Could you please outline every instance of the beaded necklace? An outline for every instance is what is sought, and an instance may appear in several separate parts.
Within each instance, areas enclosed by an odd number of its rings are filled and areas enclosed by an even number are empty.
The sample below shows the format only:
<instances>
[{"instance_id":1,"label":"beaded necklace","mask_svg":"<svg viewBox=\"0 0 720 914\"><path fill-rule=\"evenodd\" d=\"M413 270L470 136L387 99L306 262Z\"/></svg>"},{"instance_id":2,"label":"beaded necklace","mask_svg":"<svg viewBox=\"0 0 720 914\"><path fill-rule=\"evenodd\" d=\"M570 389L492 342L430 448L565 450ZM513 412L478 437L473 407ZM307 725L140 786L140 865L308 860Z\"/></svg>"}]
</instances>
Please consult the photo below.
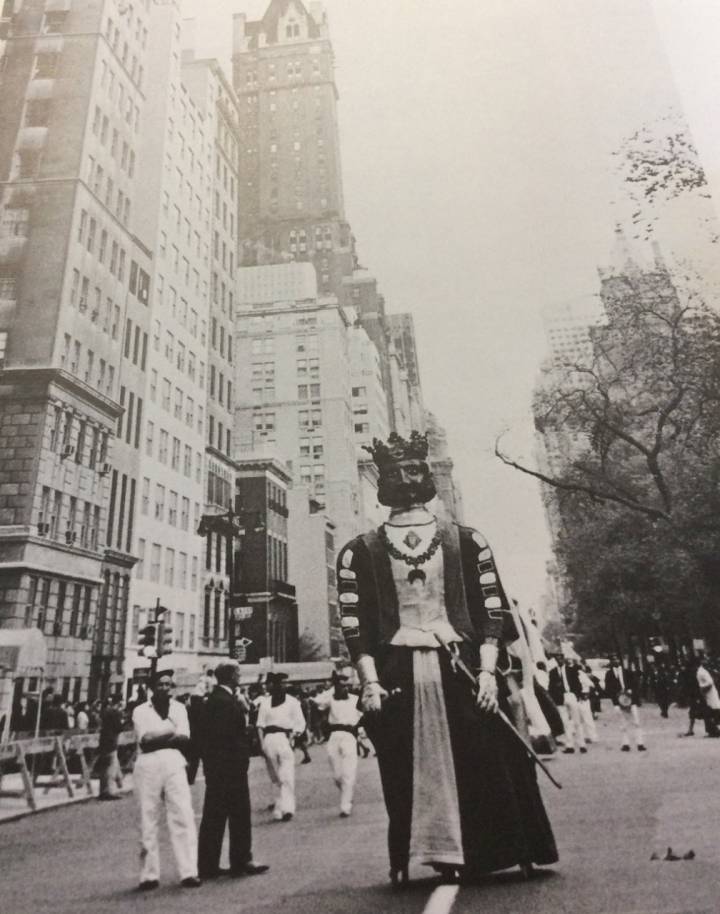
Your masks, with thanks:
<instances>
[{"instance_id":1,"label":"beaded necklace","mask_svg":"<svg viewBox=\"0 0 720 914\"><path fill-rule=\"evenodd\" d=\"M381 536L385 547L392 557L403 562L411 567L416 568L429 560L434 555L441 544L441 538L439 532L435 533L427 549L422 553L416 556L411 556L404 553L395 546L388 537L384 524L380 529Z\"/></svg>"}]
</instances>

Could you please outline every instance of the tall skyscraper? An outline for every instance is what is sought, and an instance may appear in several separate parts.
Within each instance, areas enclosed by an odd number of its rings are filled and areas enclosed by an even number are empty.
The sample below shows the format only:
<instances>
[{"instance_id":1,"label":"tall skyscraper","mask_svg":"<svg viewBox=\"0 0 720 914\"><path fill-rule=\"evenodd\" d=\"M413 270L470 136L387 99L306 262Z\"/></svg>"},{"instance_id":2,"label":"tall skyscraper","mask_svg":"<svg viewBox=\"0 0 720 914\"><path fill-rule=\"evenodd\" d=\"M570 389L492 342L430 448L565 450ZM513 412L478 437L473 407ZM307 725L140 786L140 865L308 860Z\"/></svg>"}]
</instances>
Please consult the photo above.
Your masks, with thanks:
<instances>
[{"instance_id":1,"label":"tall skyscraper","mask_svg":"<svg viewBox=\"0 0 720 914\"><path fill-rule=\"evenodd\" d=\"M58 0L3 4L3 45L0 72L0 173L2 184L0 231L0 347L3 369L0 380L0 626L41 628L48 640L47 677L71 699L94 693L105 683L120 681L132 554L132 504L137 456L135 445L139 411L126 420L116 452L108 446L121 420L120 388L126 376L142 387L148 323L150 251L133 235L137 193L135 153L147 86L148 1L124 6L92 0L81 4ZM110 486L121 492L113 518L107 512ZM136 327L129 342L123 337L127 319Z\"/></svg>"},{"instance_id":2,"label":"tall skyscraper","mask_svg":"<svg viewBox=\"0 0 720 914\"><path fill-rule=\"evenodd\" d=\"M355 265L354 238L345 218L339 143L337 103L333 52L329 37L327 17L321 2L306 5L300 0L271 0L262 20L248 21L244 14L234 17L234 86L240 99L243 179L240 189L240 230L243 265L255 265L293 260L309 261L315 266L320 295L338 294L344 276L351 275Z\"/></svg>"},{"instance_id":3,"label":"tall skyscraper","mask_svg":"<svg viewBox=\"0 0 720 914\"><path fill-rule=\"evenodd\" d=\"M358 476L352 418L351 371L348 335L352 318L333 296L319 297L313 268L307 262L243 268L239 271L235 345L236 358L235 455L263 450L289 463L295 482L308 488L312 496L326 507L327 514L336 526L338 539L347 540L357 532L358 500Z\"/></svg>"}]
</instances>

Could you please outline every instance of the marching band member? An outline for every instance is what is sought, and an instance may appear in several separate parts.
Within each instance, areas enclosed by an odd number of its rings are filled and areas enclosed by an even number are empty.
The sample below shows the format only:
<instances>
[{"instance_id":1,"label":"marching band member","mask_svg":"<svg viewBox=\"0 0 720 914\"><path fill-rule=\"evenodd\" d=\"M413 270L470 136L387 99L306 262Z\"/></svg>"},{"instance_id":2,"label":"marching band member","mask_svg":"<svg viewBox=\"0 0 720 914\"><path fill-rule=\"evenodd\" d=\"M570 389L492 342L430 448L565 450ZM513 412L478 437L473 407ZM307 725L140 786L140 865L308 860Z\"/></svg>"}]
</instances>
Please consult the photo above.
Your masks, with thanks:
<instances>
[{"instance_id":1,"label":"marching band member","mask_svg":"<svg viewBox=\"0 0 720 914\"><path fill-rule=\"evenodd\" d=\"M276 821L290 821L296 812L295 787L295 764L292 739L306 730L306 724L300 702L292 696L287 694L285 682L288 678L286 673L268 673L267 684L270 690L269 697L260 702L256 724L273 785L276 791L273 816Z\"/></svg>"},{"instance_id":2,"label":"marching band member","mask_svg":"<svg viewBox=\"0 0 720 914\"><path fill-rule=\"evenodd\" d=\"M320 709L329 711L328 720L330 734L327 744L327 751L335 782L340 791L340 817L347 817L351 815L357 770L357 759L358 755L357 738L358 725L362 715L358 708L358 697L350 693L348 688L350 680L347 673L333 672L334 688L310 698Z\"/></svg>"}]
</instances>

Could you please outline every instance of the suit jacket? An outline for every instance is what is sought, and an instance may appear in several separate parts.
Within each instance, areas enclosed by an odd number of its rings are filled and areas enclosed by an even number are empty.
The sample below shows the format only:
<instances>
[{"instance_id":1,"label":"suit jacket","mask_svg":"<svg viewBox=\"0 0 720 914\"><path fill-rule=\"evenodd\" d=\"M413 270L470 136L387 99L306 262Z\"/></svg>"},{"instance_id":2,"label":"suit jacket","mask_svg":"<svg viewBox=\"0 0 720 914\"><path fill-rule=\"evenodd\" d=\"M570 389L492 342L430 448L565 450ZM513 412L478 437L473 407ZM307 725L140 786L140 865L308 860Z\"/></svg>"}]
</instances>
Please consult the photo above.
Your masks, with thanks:
<instances>
[{"instance_id":1,"label":"suit jacket","mask_svg":"<svg viewBox=\"0 0 720 914\"><path fill-rule=\"evenodd\" d=\"M572 667L565 665L565 676L568 686L566 690L563 680L562 672L559 667L554 667L549 674L549 693L556 705L563 705L566 691L569 691L579 698L583 692L579 674L579 667L575 666Z\"/></svg>"},{"instance_id":2,"label":"suit jacket","mask_svg":"<svg viewBox=\"0 0 720 914\"><path fill-rule=\"evenodd\" d=\"M640 696L640 676L636 671L623 667L622 672L624 684L624 690L630 693L633 704L640 705L641 701ZM615 704L619 695L623 690L619 676L615 675L612 667L607 670L604 687L606 694Z\"/></svg>"},{"instance_id":3,"label":"suit jacket","mask_svg":"<svg viewBox=\"0 0 720 914\"><path fill-rule=\"evenodd\" d=\"M250 748L245 713L242 707L234 697L218 684L204 703L199 739L199 746L206 778L228 779L246 774L249 760Z\"/></svg>"}]
</instances>

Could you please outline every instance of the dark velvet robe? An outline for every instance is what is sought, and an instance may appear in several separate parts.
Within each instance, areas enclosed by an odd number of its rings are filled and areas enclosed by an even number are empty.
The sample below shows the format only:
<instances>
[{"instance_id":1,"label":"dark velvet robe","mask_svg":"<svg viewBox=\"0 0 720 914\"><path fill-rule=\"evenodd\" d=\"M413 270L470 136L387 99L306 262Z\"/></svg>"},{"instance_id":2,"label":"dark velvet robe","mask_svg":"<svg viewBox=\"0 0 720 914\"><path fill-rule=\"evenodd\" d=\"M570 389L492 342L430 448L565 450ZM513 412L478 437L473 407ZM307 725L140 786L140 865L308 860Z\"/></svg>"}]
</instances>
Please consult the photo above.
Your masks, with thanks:
<instances>
[{"instance_id":1,"label":"dark velvet robe","mask_svg":"<svg viewBox=\"0 0 720 914\"><path fill-rule=\"evenodd\" d=\"M549 864L557 860L557 849L537 784L534 766L516 739L497 716L479 713L470 682L452 667L443 649L439 651L444 698L454 761L466 873L478 875L524 863ZM375 659L380 681L389 694L381 713L364 717L363 725L376 748L389 823L389 850L392 869L407 866L411 832L413 793L413 649L389 644L399 625L398 603L389 557L378 534L374 532L352 540L338 555L338 582L343 631L353 661L366 653ZM517 633L489 547L480 534L468 527L439 523L443 554L446 611L451 625L464 638L460 653L473 670L479 664L479 646L486 637L498 638L501 644L516 639ZM499 675L499 697L507 713L507 688ZM498 669L505 668L502 645Z\"/></svg>"}]
</instances>

